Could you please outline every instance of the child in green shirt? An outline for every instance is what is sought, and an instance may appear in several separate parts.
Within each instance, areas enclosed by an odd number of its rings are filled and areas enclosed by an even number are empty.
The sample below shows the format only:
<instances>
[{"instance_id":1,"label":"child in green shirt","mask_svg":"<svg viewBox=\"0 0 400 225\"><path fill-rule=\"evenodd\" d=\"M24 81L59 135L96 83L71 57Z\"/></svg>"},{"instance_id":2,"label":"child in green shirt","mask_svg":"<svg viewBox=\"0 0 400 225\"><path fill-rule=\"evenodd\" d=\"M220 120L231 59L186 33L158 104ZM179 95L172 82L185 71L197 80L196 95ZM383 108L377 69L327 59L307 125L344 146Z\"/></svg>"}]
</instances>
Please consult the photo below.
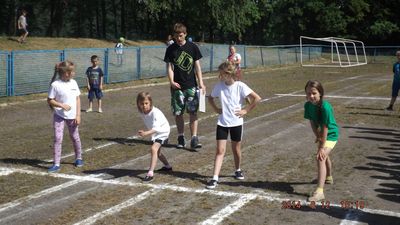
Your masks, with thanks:
<instances>
[{"instance_id":1,"label":"child in green shirt","mask_svg":"<svg viewBox=\"0 0 400 225\"><path fill-rule=\"evenodd\" d=\"M321 83L317 81L308 81L305 87L307 101L304 106L304 118L309 119L312 130L316 137L315 141L318 145L317 153L318 171L318 186L316 191L308 199L308 201L319 201L325 199L323 189L325 183L333 184L332 171L332 163L329 157L329 154L337 142L339 134L339 130L334 117L334 111L329 101L323 100L324 90Z\"/></svg>"}]
</instances>

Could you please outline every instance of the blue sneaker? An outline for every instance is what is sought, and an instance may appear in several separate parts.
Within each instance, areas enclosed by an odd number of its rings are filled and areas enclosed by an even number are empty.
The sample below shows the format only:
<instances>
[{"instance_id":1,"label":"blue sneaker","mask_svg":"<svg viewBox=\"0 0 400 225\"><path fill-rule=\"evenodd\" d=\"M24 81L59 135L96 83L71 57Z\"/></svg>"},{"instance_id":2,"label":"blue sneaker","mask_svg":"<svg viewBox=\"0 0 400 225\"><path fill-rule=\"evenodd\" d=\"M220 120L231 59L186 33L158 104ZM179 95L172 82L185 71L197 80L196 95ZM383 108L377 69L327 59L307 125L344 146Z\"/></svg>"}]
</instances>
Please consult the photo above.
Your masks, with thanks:
<instances>
[{"instance_id":1,"label":"blue sneaker","mask_svg":"<svg viewBox=\"0 0 400 225\"><path fill-rule=\"evenodd\" d=\"M49 174L50 173L57 172L60 170L60 166L54 165L48 169Z\"/></svg>"},{"instance_id":2,"label":"blue sneaker","mask_svg":"<svg viewBox=\"0 0 400 225\"><path fill-rule=\"evenodd\" d=\"M75 166L78 167L82 167L83 165L84 164L82 159L76 159L75 162Z\"/></svg>"}]
</instances>

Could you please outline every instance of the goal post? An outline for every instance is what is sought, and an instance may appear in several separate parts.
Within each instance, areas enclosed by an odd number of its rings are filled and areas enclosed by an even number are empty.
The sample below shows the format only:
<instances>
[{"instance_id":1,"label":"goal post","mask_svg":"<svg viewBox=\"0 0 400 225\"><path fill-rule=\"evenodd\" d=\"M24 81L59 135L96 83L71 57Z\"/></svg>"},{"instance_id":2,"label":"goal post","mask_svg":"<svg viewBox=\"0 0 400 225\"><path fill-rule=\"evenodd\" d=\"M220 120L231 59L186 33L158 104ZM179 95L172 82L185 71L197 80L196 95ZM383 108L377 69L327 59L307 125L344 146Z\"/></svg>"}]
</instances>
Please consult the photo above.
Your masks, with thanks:
<instances>
[{"instance_id":1,"label":"goal post","mask_svg":"<svg viewBox=\"0 0 400 225\"><path fill-rule=\"evenodd\" d=\"M300 36L300 55L301 65L307 67L347 67L358 66L367 64L367 60L364 43L361 41L349 39L334 37L316 38L314 37Z\"/></svg>"}]
</instances>

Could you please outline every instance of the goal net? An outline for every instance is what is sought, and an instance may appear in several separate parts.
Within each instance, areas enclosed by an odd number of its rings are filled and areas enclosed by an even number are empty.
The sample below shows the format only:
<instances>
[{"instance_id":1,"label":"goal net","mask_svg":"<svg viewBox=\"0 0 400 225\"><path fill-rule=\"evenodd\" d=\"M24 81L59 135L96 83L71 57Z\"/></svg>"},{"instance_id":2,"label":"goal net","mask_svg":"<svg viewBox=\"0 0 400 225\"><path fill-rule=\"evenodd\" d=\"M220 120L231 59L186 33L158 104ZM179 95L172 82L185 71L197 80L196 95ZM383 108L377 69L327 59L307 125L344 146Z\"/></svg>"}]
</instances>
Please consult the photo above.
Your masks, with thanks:
<instances>
[{"instance_id":1,"label":"goal net","mask_svg":"<svg viewBox=\"0 0 400 225\"><path fill-rule=\"evenodd\" d=\"M300 57L302 66L315 67L347 67L358 66L367 64L367 59L365 51L364 43L362 41L340 38L334 37L316 38L312 37L300 36Z\"/></svg>"}]
</instances>

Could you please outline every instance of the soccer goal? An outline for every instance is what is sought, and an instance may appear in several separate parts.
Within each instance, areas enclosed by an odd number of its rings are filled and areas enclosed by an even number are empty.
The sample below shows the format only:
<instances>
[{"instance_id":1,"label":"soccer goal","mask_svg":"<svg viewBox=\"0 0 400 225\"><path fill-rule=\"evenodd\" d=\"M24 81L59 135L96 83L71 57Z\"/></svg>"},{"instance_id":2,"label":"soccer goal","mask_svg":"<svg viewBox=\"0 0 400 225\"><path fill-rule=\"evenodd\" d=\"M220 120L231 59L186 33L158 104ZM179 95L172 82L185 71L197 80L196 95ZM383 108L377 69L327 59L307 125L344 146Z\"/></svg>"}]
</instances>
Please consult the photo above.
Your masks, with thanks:
<instances>
[{"instance_id":1,"label":"soccer goal","mask_svg":"<svg viewBox=\"0 0 400 225\"><path fill-rule=\"evenodd\" d=\"M301 65L307 67L347 67L358 66L367 64L367 60L364 43L362 41L340 38L334 37L316 38L312 37L300 36L300 53Z\"/></svg>"}]
</instances>

